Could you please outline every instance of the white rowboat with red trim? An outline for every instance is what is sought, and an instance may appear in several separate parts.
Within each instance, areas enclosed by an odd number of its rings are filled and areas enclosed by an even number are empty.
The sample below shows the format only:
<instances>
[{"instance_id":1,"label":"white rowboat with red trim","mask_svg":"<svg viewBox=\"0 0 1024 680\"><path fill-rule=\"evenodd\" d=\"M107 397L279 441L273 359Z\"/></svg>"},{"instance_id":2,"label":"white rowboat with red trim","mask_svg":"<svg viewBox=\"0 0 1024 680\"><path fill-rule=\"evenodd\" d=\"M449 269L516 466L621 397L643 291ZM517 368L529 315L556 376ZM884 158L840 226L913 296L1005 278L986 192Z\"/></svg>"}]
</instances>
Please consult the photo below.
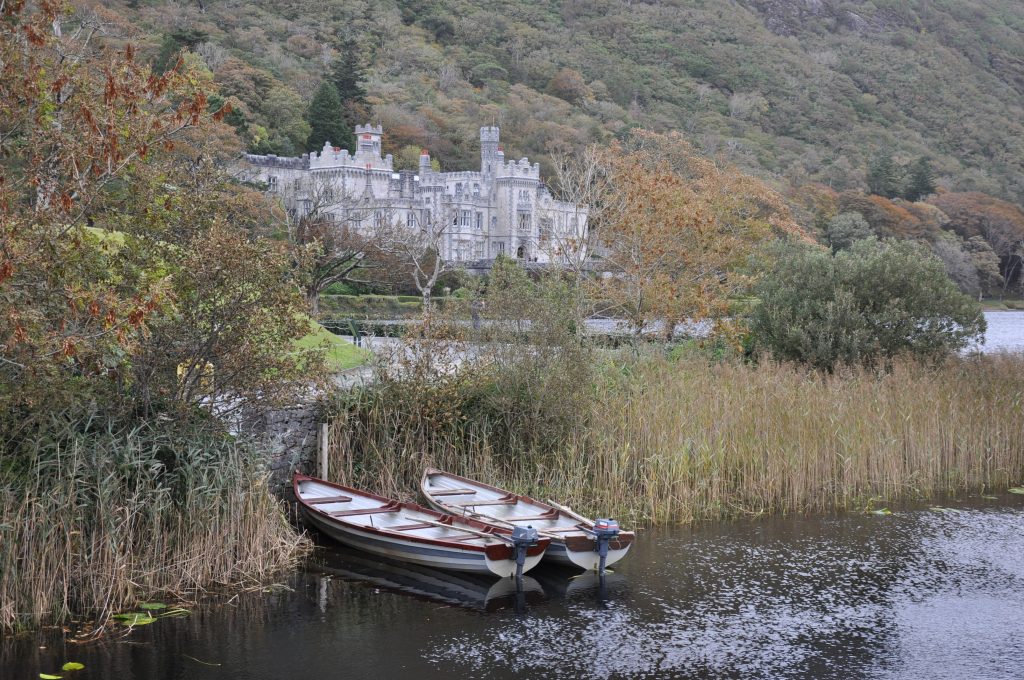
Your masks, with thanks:
<instances>
[{"instance_id":1,"label":"white rowboat with red trim","mask_svg":"<svg viewBox=\"0 0 1024 680\"><path fill-rule=\"evenodd\" d=\"M543 502L470 479L435 469L426 469L421 480L421 489L429 505L439 511L484 522L496 527L509 529L516 526L530 525L537 529L541 537L550 538L551 543L545 554L545 560L582 569L600 571L624 558L636 536L633 532L619 531L615 520L590 520L552 501Z\"/></svg>"},{"instance_id":2,"label":"white rowboat with red trim","mask_svg":"<svg viewBox=\"0 0 1024 680\"><path fill-rule=\"evenodd\" d=\"M323 533L346 545L389 558L436 568L477 573L486 573L507 577L528 571L540 562L551 540L537 535L532 530L516 532L470 519L432 510L415 504L402 502L296 473L293 479L293 489L304 516Z\"/></svg>"}]
</instances>

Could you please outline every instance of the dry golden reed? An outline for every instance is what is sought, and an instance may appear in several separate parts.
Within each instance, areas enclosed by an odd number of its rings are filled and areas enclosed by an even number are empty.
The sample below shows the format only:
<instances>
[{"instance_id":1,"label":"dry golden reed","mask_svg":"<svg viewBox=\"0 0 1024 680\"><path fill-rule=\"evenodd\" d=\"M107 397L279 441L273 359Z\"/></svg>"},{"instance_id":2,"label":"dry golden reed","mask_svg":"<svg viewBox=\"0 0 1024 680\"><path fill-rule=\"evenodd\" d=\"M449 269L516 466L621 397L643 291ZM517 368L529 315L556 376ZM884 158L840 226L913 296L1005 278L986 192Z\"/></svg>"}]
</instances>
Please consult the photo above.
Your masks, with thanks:
<instances>
[{"instance_id":1,"label":"dry golden reed","mask_svg":"<svg viewBox=\"0 0 1024 680\"><path fill-rule=\"evenodd\" d=\"M775 512L823 511L859 508L874 503L1007 488L1024 478L1024 358L989 356L951 360L933 367L901 362L885 372L853 368L829 375L780 364L710 363L649 358L599 370L594 390L581 405L574 427L547 451L535 443L544 437L521 437L532 445L518 447L514 436L496 438L494 416L475 418L472 399L461 403L448 392L446 409L466 409L454 419L464 425L432 427L414 408L393 409L369 397L335 422L332 467L339 479L411 498L423 466L434 466L476 477L529 494L558 498L592 514L614 513L638 522L670 523Z\"/></svg>"},{"instance_id":2,"label":"dry golden reed","mask_svg":"<svg viewBox=\"0 0 1024 680\"><path fill-rule=\"evenodd\" d=\"M0 632L83 617L101 621L149 596L187 597L219 585L260 582L295 564L307 542L290 527L279 502L270 496L260 466L251 453L225 439L187 442L173 465L165 457L175 442L131 432L83 436L61 436L61 445L40 441L29 462L18 471L7 471L0 480Z\"/></svg>"}]
</instances>

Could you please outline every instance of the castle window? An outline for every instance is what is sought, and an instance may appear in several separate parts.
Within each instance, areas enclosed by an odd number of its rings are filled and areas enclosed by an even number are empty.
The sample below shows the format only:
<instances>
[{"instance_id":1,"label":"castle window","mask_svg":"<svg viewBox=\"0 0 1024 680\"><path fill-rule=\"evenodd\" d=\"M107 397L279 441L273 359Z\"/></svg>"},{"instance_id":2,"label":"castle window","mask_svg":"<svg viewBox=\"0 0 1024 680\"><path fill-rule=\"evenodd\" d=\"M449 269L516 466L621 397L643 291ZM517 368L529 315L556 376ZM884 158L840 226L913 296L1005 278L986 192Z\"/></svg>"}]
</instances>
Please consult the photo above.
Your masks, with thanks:
<instances>
[{"instance_id":1,"label":"castle window","mask_svg":"<svg viewBox=\"0 0 1024 680\"><path fill-rule=\"evenodd\" d=\"M541 243L546 243L550 240L552 233L552 220L549 218L541 218L540 222L539 239Z\"/></svg>"},{"instance_id":2,"label":"castle window","mask_svg":"<svg viewBox=\"0 0 1024 680\"><path fill-rule=\"evenodd\" d=\"M471 224L470 220L471 220L470 214L470 210L462 210L461 213L461 219L460 226L469 227Z\"/></svg>"},{"instance_id":3,"label":"castle window","mask_svg":"<svg viewBox=\"0 0 1024 680\"><path fill-rule=\"evenodd\" d=\"M461 195L462 193L462 183L456 183L455 186L455 194L457 195Z\"/></svg>"},{"instance_id":4,"label":"castle window","mask_svg":"<svg viewBox=\"0 0 1024 680\"><path fill-rule=\"evenodd\" d=\"M483 259L485 256L485 247L484 242L480 241L475 243L474 248L474 259Z\"/></svg>"},{"instance_id":5,"label":"castle window","mask_svg":"<svg viewBox=\"0 0 1024 680\"><path fill-rule=\"evenodd\" d=\"M268 176L267 181L269 191L276 191L278 187L278 178L275 176Z\"/></svg>"},{"instance_id":6,"label":"castle window","mask_svg":"<svg viewBox=\"0 0 1024 680\"><path fill-rule=\"evenodd\" d=\"M521 230L529 230L531 227L531 213L520 213L518 217L518 228Z\"/></svg>"},{"instance_id":7,"label":"castle window","mask_svg":"<svg viewBox=\"0 0 1024 680\"><path fill-rule=\"evenodd\" d=\"M491 219L491 231L495 231L497 227L497 216L492 216Z\"/></svg>"},{"instance_id":8,"label":"castle window","mask_svg":"<svg viewBox=\"0 0 1024 680\"><path fill-rule=\"evenodd\" d=\"M473 186L473 192L475 196L479 196L480 194L480 185L475 183Z\"/></svg>"},{"instance_id":9,"label":"castle window","mask_svg":"<svg viewBox=\"0 0 1024 680\"><path fill-rule=\"evenodd\" d=\"M407 228L413 228L416 224L416 219L414 211L409 211L406 215L406 224Z\"/></svg>"},{"instance_id":10,"label":"castle window","mask_svg":"<svg viewBox=\"0 0 1024 680\"><path fill-rule=\"evenodd\" d=\"M483 214L482 212L476 212L475 217L475 226L476 230L482 230Z\"/></svg>"},{"instance_id":11,"label":"castle window","mask_svg":"<svg viewBox=\"0 0 1024 680\"><path fill-rule=\"evenodd\" d=\"M495 257L498 255L504 254L505 250L505 244L502 240L494 243L494 250L493 254Z\"/></svg>"}]
</instances>

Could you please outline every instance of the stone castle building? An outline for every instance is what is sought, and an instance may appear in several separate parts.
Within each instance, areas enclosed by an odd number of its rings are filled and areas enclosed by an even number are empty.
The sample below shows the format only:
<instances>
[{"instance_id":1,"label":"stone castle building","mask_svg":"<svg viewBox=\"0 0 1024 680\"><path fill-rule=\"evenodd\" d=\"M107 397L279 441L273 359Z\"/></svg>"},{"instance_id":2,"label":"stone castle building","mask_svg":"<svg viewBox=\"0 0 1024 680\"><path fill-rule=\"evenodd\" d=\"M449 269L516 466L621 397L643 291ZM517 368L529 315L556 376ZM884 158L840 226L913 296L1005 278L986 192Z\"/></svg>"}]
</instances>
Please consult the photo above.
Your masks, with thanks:
<instances>
[{"instance_id":1,"label":"stone castle building","mask_svg":"<svg viewBox=\"0 0 1024 680\"><path fill-rule=\"evenodd\" d=\"M586 209L553 198L540 177L540 166L525 159L506 161L497 126L480 128L481 159L479 171L434 172L427 149L420 154L418 171L394 171L392 155L381 156L382 127L369 125L355 127L358 146L354 154L326 143L322 150L293 158L246 154L248 179L263 182L293 216L299 219L314 212L368 234L385 222L414 230L432 229L438 236L443 259L458 262L491 260L502 254L531 262L562 263L570 252L578 253L587 227Z\"/></svg>"}]
</instances>

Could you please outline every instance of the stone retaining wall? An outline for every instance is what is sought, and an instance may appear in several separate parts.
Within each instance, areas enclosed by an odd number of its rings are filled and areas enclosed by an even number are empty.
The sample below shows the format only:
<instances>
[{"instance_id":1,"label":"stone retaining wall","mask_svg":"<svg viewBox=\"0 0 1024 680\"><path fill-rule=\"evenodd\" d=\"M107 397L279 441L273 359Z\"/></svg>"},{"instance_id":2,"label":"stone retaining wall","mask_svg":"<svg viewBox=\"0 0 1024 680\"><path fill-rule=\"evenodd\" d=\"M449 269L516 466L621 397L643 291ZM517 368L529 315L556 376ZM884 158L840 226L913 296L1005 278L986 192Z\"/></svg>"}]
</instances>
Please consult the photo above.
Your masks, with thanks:
<instances>
[{"instance_id":1,"label":"stone retaining wall","mask_svg":"<svg viewBox=\"0 0 1024 680\"><path fill-rule=\"evenodd\" d=\"M270 486L272 493L288 500L292 500L291 479L294 472L313 473L316 468L318 444L318 420L315 407L309 404L261 413L255 416L248 422L252 433L263 440L270 454L268 464L271 476Z\"/></svg>"}]
</instances>

